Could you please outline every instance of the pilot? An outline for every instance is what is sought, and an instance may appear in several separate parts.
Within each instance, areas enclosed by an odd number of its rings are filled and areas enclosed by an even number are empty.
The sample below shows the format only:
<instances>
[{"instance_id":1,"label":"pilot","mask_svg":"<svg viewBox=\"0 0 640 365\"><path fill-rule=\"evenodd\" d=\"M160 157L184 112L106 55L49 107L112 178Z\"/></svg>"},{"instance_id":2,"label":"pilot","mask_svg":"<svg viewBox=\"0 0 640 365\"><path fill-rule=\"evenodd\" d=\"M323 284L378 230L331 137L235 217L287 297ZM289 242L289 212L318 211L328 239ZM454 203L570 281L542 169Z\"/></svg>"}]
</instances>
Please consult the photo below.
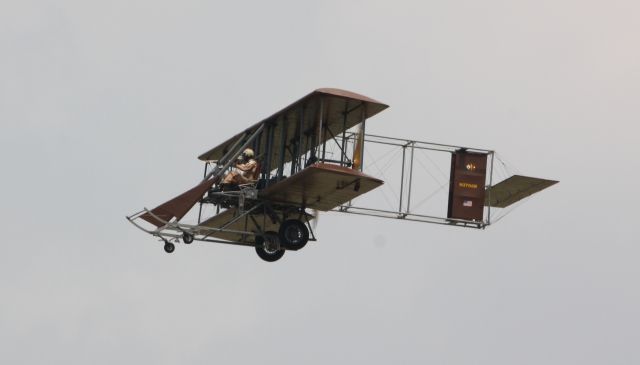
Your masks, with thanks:
<instances>
[{"instance_id":1,"label":"pilot","mask_svg":"<svg viewBox=\"0 0 640 365\"><path fill-rule=\"evenodd\" d=\"M254 152L251 148L246 148L236 162L235 169L228 173L223 180L223 185L236 185L249 183L257 178L258 168L258 164L254 157Z\"/></svg>"}]
</instances>

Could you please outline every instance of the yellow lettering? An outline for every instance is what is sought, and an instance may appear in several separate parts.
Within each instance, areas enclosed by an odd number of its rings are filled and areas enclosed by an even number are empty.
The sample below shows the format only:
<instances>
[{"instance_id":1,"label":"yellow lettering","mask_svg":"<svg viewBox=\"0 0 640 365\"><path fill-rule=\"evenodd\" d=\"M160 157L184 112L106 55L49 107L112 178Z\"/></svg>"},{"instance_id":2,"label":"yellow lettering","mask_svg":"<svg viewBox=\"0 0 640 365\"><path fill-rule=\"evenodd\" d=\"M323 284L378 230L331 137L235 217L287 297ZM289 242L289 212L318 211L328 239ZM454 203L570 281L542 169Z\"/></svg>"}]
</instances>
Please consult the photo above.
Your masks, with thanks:
<instances>
[{"instance_id":1,"label":"yellow lettering","mask_svg":"<svg viewBox=\"0 0 640 365\"><path fill-rule=\"evenodd\" d=\"M478 184L469 183L463 182L459 182L458 186L464 188L468 188L477 189L478 188Z\"/></svg>"}]
</instances>

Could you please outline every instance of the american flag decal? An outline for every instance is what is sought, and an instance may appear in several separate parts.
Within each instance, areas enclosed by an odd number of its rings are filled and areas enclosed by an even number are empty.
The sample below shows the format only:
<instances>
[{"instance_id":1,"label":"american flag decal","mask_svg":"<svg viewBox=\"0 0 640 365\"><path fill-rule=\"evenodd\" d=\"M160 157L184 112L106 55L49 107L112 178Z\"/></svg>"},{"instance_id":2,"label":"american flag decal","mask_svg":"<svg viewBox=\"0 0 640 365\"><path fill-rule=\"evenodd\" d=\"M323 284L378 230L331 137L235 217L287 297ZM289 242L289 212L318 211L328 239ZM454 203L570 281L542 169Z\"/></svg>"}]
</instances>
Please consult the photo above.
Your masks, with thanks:
<instances>
[{"instance_id":1,"label":"american flag decal","mask_svg":"<svg viewBox=\"0 0 640 365\"><path fill-rule=\"evenodd\" d=\"M470 200L467 200L463 201L463 206L467 207L471 207L473 206L473 202Z\"/></svg>"}]
</instances>

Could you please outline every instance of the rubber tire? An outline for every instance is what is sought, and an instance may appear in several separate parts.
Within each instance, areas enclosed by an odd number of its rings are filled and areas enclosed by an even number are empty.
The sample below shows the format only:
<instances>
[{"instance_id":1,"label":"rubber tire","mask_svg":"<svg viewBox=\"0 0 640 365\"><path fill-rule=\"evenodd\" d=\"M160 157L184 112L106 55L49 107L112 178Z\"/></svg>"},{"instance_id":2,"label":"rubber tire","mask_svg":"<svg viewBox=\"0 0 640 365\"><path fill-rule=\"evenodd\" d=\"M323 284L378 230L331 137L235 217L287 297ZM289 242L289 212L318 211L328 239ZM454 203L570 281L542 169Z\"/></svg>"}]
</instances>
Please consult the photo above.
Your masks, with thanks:
<instances>
[{"instance_id":1,"label":"rubber tire","mask_svg":"<svg viewBox=\"0 0 640 365\"><path fill-rule=\"evenodd\" d=\"M194 236L193 235L186 232L183 232L183 236L182 236L184 244L190 244L193 242L194 238Z\"/></svg>"},{"instance_id":2,"label":"rubber tire","mask_svg":"<svg viewBox=\"0 0 640 365\"><path fill-rule=\"evenodd\" d=\"M303 248L307 243L309 239L309 231L305 224L299 220L295 219L290 219L283 222L280 227L278 236L279 234L281 245L287 249L292 250L298 250ZM295 236L299 236L296 239Z\"/></svg>"},{"instance_id":3,"label":"rubber tire","mask_svg":"<svg viewBox=\"0 0 640 365\"><path fill-rule=\"evenodd\" d=\"M255 245L256 243L255 249L258 256L263 260L269 262L274 262L282 258L285 252L283 248L273 251L272 250L268 250L264 247L264 243L265 237L260 236L256 236ZM265 236L267 236L267 239L279 239L277 232L268 231L270 232L265 232Z\"/></svg>"},{"instance_id":4,"label":"rubber tire","mask_svg":"<svg viewBox=\"0 0 640 365\"><path fill-rule=\"evenodd\" d=\"M166 242L164 246L164 251L167 253L173 253L175 249L175 245L173 244L174 243Z\"/></svg>"}]
</instances>

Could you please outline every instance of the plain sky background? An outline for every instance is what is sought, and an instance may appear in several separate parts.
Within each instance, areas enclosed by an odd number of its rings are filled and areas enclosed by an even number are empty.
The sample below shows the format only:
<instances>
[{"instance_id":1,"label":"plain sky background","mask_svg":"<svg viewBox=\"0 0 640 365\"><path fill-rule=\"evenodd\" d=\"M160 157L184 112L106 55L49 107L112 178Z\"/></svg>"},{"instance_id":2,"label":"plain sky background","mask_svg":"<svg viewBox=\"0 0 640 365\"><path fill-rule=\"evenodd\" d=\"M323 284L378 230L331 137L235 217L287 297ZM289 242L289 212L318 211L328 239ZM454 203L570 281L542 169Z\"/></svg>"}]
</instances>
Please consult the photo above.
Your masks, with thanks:
<instances>
[{"instance_id":1,"label":"plain sky background","mask_svg":"<svg viewBox=\"0 0 640 365\"><path fill-rule=\"evenodd\" d=\"M410 1L62 1L0 0L0 217L4 235L0 266L0 362L4 364L237 364L636 364L640 363L640 309L638 223L640 66L640 5L636 0ZM336 87L362 93L392 106L368 123L368 133L496 149L524 174L561 180L560 184L536 196L497 224L482 231L329 213L323 216L318 227L319 240L271 265L260 260L250 248L211 244L180 245L172 255L164 254L161 245L126 222L124 217L145 206L152 207L196 184L203 170L197 155L318 87Z\"/></svg>"}]
</instances>

